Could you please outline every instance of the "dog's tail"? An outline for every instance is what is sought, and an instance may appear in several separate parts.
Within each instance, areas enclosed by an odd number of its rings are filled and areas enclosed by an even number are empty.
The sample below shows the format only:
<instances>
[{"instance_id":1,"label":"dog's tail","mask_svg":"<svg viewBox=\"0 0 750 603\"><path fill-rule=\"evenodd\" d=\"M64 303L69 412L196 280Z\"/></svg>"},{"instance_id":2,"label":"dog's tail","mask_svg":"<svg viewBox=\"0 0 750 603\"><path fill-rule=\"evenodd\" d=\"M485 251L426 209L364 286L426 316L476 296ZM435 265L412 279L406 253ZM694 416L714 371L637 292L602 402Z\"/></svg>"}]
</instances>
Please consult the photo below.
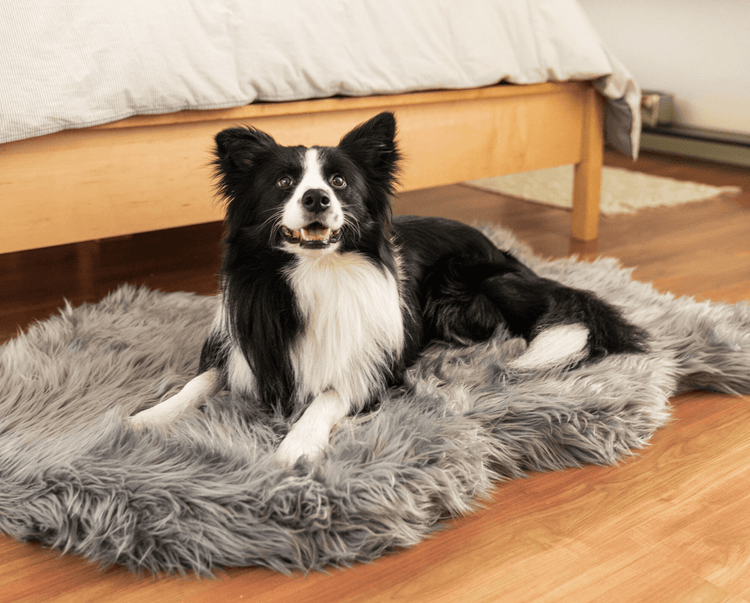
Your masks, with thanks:
<instances>
[{"instance_id":1,"label":"dog's tail","mask_svg":"<svg viewBox=\"0 0 750 603\"><path fill-rule=\"evenodd\" d=\"M674 358L678 392L697 389L740 395L750 393L750 303L726 304L711 302L698 303L688 298L680 298L666 305L667 312L662 319L653 321L649 328L654 335L654 339L666 354Z\"/></svg>"}]
</instances>

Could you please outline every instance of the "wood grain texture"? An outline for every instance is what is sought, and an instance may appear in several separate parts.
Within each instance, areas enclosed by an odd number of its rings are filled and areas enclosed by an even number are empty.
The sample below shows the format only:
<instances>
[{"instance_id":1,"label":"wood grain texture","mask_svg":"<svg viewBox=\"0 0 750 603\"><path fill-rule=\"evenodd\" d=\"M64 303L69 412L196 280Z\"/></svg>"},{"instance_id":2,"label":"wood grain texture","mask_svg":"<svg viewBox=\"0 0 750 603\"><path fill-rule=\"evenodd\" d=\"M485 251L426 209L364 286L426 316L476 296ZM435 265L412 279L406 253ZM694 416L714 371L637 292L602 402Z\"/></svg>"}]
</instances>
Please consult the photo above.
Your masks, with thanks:
<instances>
[{"instance_id":1,"label":"wood grain texture","mask_svg":"<svg viewBox=\"0 0 750 603\"><path fill-rule=\"evenodd\" d=\"M581 159L574 167L573 203L571 217L572 237L582 241L591 241L597 239L598 235L599 209L601 189L602 171L599 167L602 163L604 147L604 99L592 89L587 92L584 108L584 118L582 132L582 140Z\"/></svg>"},{"instance_id":2,"label":"wood grain texture","mask_svg":"<svg viewBox=\"0 0 750 603\"><path fill-rule=\"evenodd\" d=\"M447 528L411 550L396 552L368 565L307 576L285 576L254 568L229 570L215 579L134 577L118 567L102 571L79 558L0 536L0 601L114 602L145 601L451 602L460 601L563 602L679 602L740 603L750 601L750 399L700 392L674 398L674 421L656 433L650 446L616 467L592 467L540 474L500 484L481 510L448 523ZM661 291L731 302L750 299L750 171L646 155L633 166L641 171L715 184L737 184L746 191L742 196L601 219L599 245L570 240L569 212L459 186L406 193L397 200L396 211L503 223L545 257L564 257L572 251L588 259L600 254L618 257L641 280L653 281ZM165 290L215 291L220 224L207 225L0 256L0 340L8 337L32 320L46 318L66 297L74 303L94 301L122 282L142 283ZM632 168L628 158L606 154L606 164Z\"/></svg>"},{"instance_id":3,"label":"wood grain texture","mask_svg":"<svg viewBox=\"0 0 750 603\"><path fill-rule=\"evenodd\" d=\"M221 208L205 201L212 197L211 153L213 136L222 129L245 122L273 135L281 145L335 145L347 131L385 109L395 111L399 122L399 140L405 156L401 181L403 191L546 167L578 163L581 159L584 110L594 93L590 83L571 82L523 86L503 85L479 89L361 98L339 98L291 103L262 104L219 111L198 111L159 116L136 117L106 126L64 132L0 145L0 196L3 215L0 253L203 223L221 218ZM585 167L587 181L596 178L598 167L589 154ZM589 191L583 191L587 204L594 202Z\"/></svg>"}]
</instances>

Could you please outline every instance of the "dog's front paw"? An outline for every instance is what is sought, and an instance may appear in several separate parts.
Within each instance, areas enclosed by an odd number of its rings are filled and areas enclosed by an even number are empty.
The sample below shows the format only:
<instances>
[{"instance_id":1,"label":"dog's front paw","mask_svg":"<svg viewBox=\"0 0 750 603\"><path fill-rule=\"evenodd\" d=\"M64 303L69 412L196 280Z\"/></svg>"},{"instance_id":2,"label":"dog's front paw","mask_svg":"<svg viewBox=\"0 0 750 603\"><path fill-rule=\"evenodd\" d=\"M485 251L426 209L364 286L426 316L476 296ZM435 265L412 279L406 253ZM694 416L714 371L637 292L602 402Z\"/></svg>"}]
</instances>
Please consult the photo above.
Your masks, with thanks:
<instances>
[{"instance_id":1,"label":"dog's front paw","mask_svg":"<svg viewBox=\"0 0 750 603\"><path fill-rule=\"evenodd\" d=\"M217 393L221 387L221 380L217 370L213 369L199 375L187 383L178 393L148 409L142 411L130 417L130 422L132 426L139 429L149 427L165 427L171 424L187 413L196 409L209 398Z\"/></svg>"},{"instance_id":2,"label":"dog's front paw","mask_svg":"<svg viewBox=\"0 0 750 603\"><path fill-rule=\"evenodd\" d=\"M324 449L327 439L321 442L307 434L301 434L299 430L292 429L282 441L275 452L275 458L278 464L284 467L292 467L300 458L305 457L309 461L314 463L322 457Z\"/></svg>"}]
</instances>

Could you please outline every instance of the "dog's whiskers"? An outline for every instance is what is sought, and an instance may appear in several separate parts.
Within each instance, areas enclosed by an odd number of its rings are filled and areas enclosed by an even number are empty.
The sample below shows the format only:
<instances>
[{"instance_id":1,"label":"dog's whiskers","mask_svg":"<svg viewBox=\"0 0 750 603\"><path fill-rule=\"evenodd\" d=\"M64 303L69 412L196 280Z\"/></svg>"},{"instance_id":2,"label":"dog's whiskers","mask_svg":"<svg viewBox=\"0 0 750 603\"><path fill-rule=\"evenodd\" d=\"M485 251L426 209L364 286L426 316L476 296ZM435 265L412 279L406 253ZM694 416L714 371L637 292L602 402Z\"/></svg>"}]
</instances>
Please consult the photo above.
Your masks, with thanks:
<instances>
[{"instance_id":1,"label":"dog's whiskers","mask_svg":"<svg viewBox=\"0 0 750 603\"><path fill-rule=\"evenodd\" d=\"M344 221L343 228L349 228L354 231L354 232L358 238L361 237L361 227L359 221L355 217L348 213L344 213Z\"/></svg>"},{"instance_id":2,"label":"dog's whiskers","mask_svg":"<svg viewBox=\"0 0 750 603\"><path fill-rule=\"evenodd\" d=\"M273 241L280 230L282 226L283 212L283 208L272 212L270 216L263 222L262 226L264 227L270 223L272 223L271 231L270 232L269 241Z\"/></svg>"}]
</instances>

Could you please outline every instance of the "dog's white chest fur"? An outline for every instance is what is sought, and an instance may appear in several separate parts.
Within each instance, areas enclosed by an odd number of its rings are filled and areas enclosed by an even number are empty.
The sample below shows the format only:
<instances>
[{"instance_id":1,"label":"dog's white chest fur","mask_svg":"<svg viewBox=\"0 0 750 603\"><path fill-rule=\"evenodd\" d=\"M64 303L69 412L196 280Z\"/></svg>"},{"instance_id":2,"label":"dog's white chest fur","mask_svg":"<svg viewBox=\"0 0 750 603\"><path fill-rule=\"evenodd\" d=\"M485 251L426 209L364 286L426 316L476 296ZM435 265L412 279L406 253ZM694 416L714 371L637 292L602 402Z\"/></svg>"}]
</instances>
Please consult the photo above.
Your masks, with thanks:
<instances>
[{"instance_id":1,"label":"dog's white chest fur","mask_svg":"<svg viewBox=\"0 0 750 603\"><path fill-rule=\"evenodd\" d=\"M303 316L304 328L291 353L300 395L318 395L328 390L333 390L352 403L353 409L362 404L382 383L382 368L393 356L401 353L404 341L403 317L397 281L391 273L378 267L358 253L350 252L300 257L287 274Z\"/></svg>"}]
</instances>

